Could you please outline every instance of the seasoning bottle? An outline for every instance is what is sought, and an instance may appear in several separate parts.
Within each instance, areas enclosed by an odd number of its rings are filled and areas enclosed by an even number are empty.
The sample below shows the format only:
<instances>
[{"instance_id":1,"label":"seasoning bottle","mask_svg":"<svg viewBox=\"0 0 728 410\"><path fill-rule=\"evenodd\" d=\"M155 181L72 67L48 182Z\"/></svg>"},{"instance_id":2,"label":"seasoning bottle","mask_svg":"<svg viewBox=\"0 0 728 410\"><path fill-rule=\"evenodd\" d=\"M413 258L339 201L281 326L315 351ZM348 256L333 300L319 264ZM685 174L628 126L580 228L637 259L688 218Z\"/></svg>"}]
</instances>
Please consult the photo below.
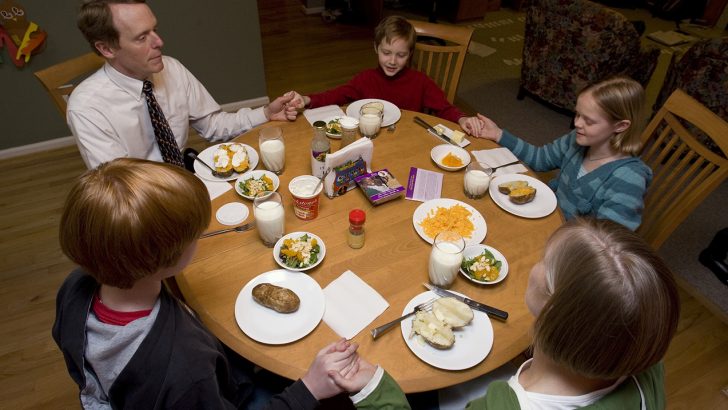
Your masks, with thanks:
<instances>
[{"instance_id":1,"label":"seasoning bottle","mask_svg":"<svg viewBox=\"0 0 728 410\"><path fill-rule=\"evenodd\" d=\"M349 212L349 220L350 224L347 237L347 243L351 248L356 249L363 247L365 239L364 223L366 219L365 211L359 209L355 209Z\"/></svg>"},{"instance_id":2,"label":"seasoning bottle","mask_svg":"<svg viewBox=\"0 0 728 410\"><path fill-rule=\"evenodd\" d=\"M323 178L325 164L324 162L327 154L330 153L330 143L326 136L326 123L323 121L316 121L313 123L314 131L311 147L311 174L319 178Z\"/></svg>"}]
</instances>

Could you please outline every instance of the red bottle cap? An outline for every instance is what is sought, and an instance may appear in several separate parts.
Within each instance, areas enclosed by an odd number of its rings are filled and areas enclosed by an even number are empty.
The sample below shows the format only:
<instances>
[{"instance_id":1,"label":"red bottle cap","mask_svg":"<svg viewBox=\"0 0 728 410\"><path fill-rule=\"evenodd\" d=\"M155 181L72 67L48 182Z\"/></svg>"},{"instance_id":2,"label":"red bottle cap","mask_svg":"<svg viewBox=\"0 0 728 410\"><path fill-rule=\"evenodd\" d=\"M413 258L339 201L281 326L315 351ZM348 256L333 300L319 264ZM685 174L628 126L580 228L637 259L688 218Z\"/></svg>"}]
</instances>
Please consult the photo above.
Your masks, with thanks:
<instances>
[{"instance_id":1,"label":"red bottle cap","mask_svg":"<svg viewBox=\"0 0 728 410\"><path fill-rule=\"evenodd\" d=\"M366 215L364 210L359 209L355 209L349 212L349 221L351 224L360 225L364 223L366 219Z\"/></svg>"}]
</instances>

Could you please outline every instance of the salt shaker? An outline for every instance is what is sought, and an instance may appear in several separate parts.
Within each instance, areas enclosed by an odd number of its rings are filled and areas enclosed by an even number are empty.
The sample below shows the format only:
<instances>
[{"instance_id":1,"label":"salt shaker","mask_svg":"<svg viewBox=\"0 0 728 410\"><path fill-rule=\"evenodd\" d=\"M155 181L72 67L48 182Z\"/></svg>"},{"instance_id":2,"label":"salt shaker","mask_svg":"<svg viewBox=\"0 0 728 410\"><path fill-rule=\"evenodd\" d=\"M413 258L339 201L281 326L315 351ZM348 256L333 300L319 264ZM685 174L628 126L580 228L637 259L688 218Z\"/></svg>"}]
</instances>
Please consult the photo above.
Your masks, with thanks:
<instances>
[{"instance_id":1,"label":"salt shaker","mask_svg":"<svg viewBox=\"0 0 728 410\"><path fill-rule=\"evenodd\" d=\"M365 239L364 223L366 219L365 211L358 209L354 209L349 214L349 220L350 224L347 236L347 243L351 248L356 249L363 247Z\"/></svg>"}]
</instances>

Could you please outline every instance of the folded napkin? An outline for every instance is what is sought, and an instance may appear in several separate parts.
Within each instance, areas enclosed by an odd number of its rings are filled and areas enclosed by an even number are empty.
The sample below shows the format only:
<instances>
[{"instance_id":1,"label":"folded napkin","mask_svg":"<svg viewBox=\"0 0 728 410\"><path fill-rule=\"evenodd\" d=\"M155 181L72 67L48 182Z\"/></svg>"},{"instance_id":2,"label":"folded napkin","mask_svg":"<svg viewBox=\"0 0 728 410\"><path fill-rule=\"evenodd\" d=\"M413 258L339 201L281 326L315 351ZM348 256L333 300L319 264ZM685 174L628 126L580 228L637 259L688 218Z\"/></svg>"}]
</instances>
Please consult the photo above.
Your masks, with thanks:
<instances>
[{"instance_id":1,"label":"folded napkin","mask_svg":"<svg viewBox=\"0 0 728 410\"><path fill-rule=\"evenodd\" d=\"M338 116L342 117L346 115L340 107L336 105L330 105L312 109L308 109L303 112L304 116L312 126L314 122L319 120L324 121L328 120L332 117Z\"/></svg>"},{"instance_id":2,"label":"folded napkin","mask_svg":"<svg viewBox=\"0 0 728 410\"><path fill-rule=\"evenodd\" d=\"M205 185L208 191L211 200L213 200L229 190L232 189L232 185L228 182L220 181L222 182L215 182L206 180L200 177L199 175L195 174Z\"/></svg>"},{"instance_id":3,"label":"folded napkin","mask_svg":"<svg viewBox=\"0 0 728 410\"><path fill-rule=\"evenodd\" d=\"M518 160L518 159L508 148L503 147L494 149L474 151L471 152L478 162L483 162L491 167L495 167ZM517 173L523 173L529 171L523 164L515 164L509 166L497 169L493 176Z\"/></svg>"},{"instance_id":4,"label":"folded napkin","mask_svg":"<svg viewBox=\"0 0 728 410\"><path fill-rule=\"evenodd\" d=\"M388 308L389 304L378 292L367 284L351 271L349 269L329 284L323 291L325 298L325 312L322 320L340 336L350 340Z\"/></svg>"}]
</instances>

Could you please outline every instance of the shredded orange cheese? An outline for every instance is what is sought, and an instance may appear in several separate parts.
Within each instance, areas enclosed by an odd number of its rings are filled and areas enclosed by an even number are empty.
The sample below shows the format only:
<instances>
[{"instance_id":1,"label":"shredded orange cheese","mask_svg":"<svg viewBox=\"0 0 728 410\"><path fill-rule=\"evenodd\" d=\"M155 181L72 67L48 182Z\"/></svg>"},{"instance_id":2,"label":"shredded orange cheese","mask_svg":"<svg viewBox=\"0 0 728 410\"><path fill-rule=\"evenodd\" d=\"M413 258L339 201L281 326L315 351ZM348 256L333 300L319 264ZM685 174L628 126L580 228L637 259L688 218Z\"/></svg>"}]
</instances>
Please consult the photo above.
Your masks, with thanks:
<instances>
[{"instance_id":1,"label":"shredded orange cheese","mask_svg":"<svg viewBox=\"0 0 728 410\"><path fill-rule=\"evenodd\" d=\"M459 167L463 165L463 161L458 157L452 154L454 153L450 152L442 159L442 164L446 166L453 167Z\"/></svg>"},{"instance_id":2,"label":"shredded orange cheese","mask_svg":"<svg viewBox=\"0 0 728 410\"><path fill-rule=\"evenodd\" d=\"M457 204L449 208L438 207L428 213L428 216L419 223L427 236L433 238L439 233L446 230L455 231L465 238L470 238L474 230L474 226L470 219L471 212L461 205Z\"/></svg>"}]
</instances>

